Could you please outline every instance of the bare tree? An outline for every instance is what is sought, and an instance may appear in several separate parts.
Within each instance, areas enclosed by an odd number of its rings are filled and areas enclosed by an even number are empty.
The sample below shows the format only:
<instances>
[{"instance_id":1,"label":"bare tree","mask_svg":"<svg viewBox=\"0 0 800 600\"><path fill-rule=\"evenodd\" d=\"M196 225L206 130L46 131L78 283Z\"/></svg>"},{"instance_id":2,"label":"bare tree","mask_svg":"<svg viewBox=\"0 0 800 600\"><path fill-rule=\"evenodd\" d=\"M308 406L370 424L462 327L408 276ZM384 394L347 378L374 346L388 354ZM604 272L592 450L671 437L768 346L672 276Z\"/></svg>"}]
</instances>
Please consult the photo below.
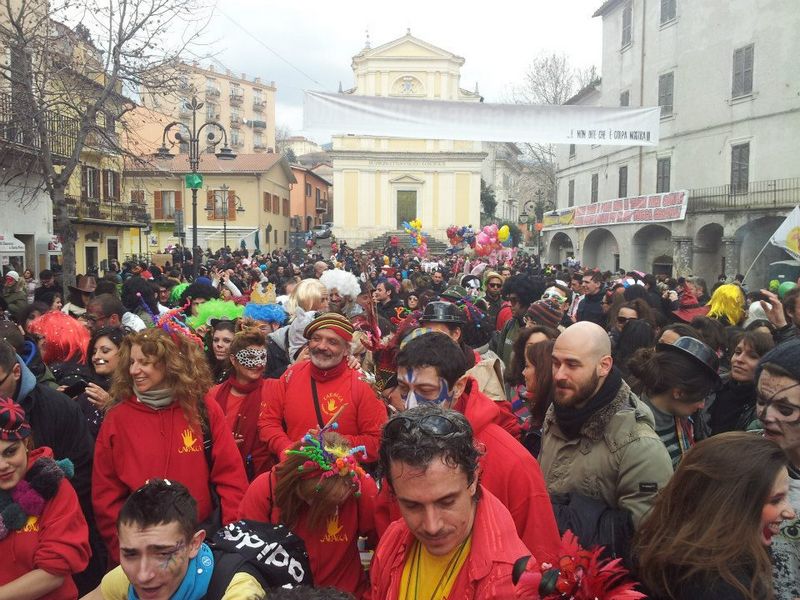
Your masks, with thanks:
<instances>
[{"instance_id":1,"label":"bare tree","mask_svg":"<svg viewBox=\"0 0 800 600\"><path fill-rule=\"evenodd\" d=\"M592 66L584 69L576 69L565 54L541 54L533 59L524 75L522 82L512 88L511 99L515 103L549 105L564 104L579 91L588 86L596 85L600 80L596 67ZM527 168L519 183L522 197L533 203L537 217L541 219L541 214L555 206L556 184L555 148L553 144L524 143L520 145L524 151Z\"/></svg>"},{"instance_id":2,"label":"bare tree","mask_svg":"<svg viewBox=\"0 0 800 600\"><path fill-rule=\"evenodd\" d=\"M62 241L65 286L74 282L76 229L70 219L70 207L64 195L70 180L80 163L82 153L89 150L121 160L129 153L120 143L120 133L125 126L124 116L137 105L128 95L139 89L177 89L179 57L204 25L204 7L199 0L83 0L79 13L71 0L0 0L0 42L7 47L10 59L0 67L0 79L9 104L14 131L12 140L32 149L35 167L53 204L54 228ZM66 23L78 23L72 28Z\"/></svg>"}]
</instances>

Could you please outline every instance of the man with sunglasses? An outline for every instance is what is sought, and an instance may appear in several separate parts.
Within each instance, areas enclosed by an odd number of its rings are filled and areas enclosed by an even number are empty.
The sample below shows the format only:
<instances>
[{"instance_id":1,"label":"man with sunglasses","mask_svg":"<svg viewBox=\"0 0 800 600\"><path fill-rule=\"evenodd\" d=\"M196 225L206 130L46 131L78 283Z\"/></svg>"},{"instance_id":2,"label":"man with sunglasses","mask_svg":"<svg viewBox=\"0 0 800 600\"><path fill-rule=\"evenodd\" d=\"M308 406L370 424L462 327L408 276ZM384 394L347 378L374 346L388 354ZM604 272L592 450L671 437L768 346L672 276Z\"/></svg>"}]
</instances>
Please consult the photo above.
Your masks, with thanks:
<instances>
[{"instance_id":1,"label":"man with sunglasses","mask_svg":"<svg viewBox=\"0 0 800 600\"><path fill-rule=\"evenodd\" d=\"M446 334L431 331L413 339L402 348L397 357L397 389L407 409L422 405L453 409L464 416L471 426L476 440L485 450L481 463L483 485L498 498L510 512L520 538L534 556L550 555L557 552L559 536L550 501L539 465L530 453L504 427L507 415L503 409L479 391L477 382L467 372L465 360L457 345ZM376 526L379 533L400 516L397 503L382 489L376 507Z\"/></svg>"},{"instance_id":2,"label":"man with sunglasses","mask_svg":"<svg viewBox=\"0 0 800 600\"><path fill-rule=\"evenodd\" d=\"M761 358L756 376L757 386L756 413L764 429L764 436L780 445L789 459L789 473L790 477L789 492L790 501L796 513L800 515L800 339L795 338L778 345ZM793 600L800 597L800 580L797 575L800 571L800 516L791 521L784 522L778 535L773 538L770 552L773 562L774 588L777 600Z\"/></svg>"},{"instance_id":3,"label":"man with sunglasses","mask_svg":"<svg viewBox=\"0 0 800 600\"><path fill-rule=\"evenodd\" d=\"M373 598L513 598L512 566L518 557L527 553L526 547L518 537L510 514L500 501L479 483L479 454L470 425L463 414L427 403L393 417L384 427L380 451L380 463L388 485L399 506L402 519L392 523L381 538L371 565ZM548 556L536 555L539 560L551 560Z\"/></svg>"},{"instance_id":4,"label":"man with sunglasses","mask_svg":"<svg viewBox=\"0 0 800 600\"><path fill-rule=\"evenodd\" d=\"M494 329L497 322L497 316L503 305L503 300L501 292L503 284L503 279L500 274L494 271L490 271L486 273L484 280L484 286L485 290L483 298L488 307L487 314L489 325Z\"/></svg>"}]
</instances>

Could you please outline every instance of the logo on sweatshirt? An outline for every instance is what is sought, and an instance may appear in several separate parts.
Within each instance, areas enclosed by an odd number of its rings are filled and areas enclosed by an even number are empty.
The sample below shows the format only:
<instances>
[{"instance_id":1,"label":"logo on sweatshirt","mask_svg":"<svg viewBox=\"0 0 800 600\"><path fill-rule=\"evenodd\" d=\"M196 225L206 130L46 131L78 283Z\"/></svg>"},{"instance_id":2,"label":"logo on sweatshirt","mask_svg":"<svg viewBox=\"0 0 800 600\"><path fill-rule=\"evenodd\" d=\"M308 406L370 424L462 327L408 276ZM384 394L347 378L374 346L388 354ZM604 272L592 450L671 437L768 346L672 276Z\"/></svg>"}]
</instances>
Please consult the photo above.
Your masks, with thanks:
<instances>
[{"instance_id":1,"label":"logo on sweatshirt","mask_svg":"<svg viewBox=\"0 0 800 600\"><path fill-rule=\"evenodd\" d=\"M325 543L336 542L348 542L348 535L343 531L343 526L339 523L338 516L338 512L327 519L326 534L321 538L321 542Z\"/></svg>"},{"instance_id":2,"label":"logo on sweatshirt","mask_svg":"<svg viewBox=\"0 0 800 600\"><path fill-rule=\"evenodd\" d=\"M28 518L25 524L22 529L23 532L39 532L38 516L32 515L28 517Z\"/></svg>"},{"instance_id":3,"label":"logo on sweatshirt","mask_svg":"<svg viewBox=\"0 0 800 600\"><path fill-rule=\"evenodd\" d=\"M335 392L332 392L325 395L322 400L321 405L322 411L331 416L337 412L344 402L344 400L341 395Z\"/></svg>"},{"instance_id":4,"label":"logo on sweatshirt","mask_svg":"<svg viewBox=\"0 0 800 600\"><path fill-rule=\"evenodd\" d=\"M186 428L181 435L183 447L178 450L178 453L182 454L186 453L199 452L201 451L201 445L193 432L190 428Z\"/></svg>"}]
</instances>

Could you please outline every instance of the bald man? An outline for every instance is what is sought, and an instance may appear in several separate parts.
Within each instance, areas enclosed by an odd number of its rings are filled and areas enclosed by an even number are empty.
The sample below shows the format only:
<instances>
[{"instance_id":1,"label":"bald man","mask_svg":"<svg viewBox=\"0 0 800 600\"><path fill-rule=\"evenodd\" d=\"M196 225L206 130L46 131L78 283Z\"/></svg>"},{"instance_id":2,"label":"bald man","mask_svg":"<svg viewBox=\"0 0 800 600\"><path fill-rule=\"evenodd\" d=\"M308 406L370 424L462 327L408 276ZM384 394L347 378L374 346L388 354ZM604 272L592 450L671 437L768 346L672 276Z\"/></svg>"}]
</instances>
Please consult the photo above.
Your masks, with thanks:
<instances>
[{"instance_id":1,"label":"bald man","mask_svg":"<svg viewBox=\"0 0 800 600\"><path fill-rule=\"evenodd\" d=\"M553 374L554 400L545 417L539 461L550 493L584 496L600 502L618 513L612 513L624 523L630 513L635 528L649 509L660 489L667 483L673 471L669 456L654 429L655 421L651 411L630 389L614 366L608 336L602 328L592 322L579 322L565 330L556 341L553 351ZM611 541L597 540L607 544Z\"/></svg>"}]
</instances>

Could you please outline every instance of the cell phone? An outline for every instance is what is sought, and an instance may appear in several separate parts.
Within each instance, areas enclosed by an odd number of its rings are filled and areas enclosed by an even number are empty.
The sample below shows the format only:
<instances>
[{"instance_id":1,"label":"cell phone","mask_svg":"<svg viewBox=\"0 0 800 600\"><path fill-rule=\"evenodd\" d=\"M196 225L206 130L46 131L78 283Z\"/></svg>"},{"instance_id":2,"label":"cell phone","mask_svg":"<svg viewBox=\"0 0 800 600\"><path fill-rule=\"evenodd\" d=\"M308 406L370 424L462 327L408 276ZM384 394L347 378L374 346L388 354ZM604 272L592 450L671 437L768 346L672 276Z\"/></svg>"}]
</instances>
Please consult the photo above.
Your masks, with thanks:
<instances>
[{"instance_id":1,"label":"cell phone","mask_svg":"<svg viewBox=\"0 0 800 600\"><path fill-rule=\"evenodd\" d=\"M88 382L84 380L79 380L72 384L62 392L71 398L73 398L79 395L85 391L88 386Z\"/></svg>"},{"instance_id":2,"label":"cell phone","mask_svg":"<svg viewBox=\"0 0 800 600\"><path fill-rule=\"evenodd\" d=\"M766 294L762 292L758 292L756 295L756 299L760 301L763 301L769 303L770 299Z\"/></svg>"}]
</instances>

